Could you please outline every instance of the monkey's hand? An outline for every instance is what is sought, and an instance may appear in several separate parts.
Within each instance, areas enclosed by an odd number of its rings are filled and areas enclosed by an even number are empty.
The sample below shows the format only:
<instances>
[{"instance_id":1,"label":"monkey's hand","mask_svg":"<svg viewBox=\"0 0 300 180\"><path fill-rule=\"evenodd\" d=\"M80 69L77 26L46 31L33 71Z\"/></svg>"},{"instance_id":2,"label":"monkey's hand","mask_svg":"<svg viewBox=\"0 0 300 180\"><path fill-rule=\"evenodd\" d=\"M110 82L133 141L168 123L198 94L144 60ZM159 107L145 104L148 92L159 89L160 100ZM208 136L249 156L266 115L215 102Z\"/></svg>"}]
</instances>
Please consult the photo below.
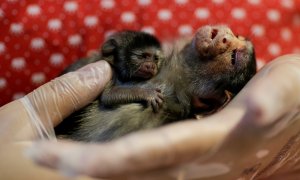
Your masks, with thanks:
<instances>
[{"instance_id":1,"label":"monkey's hand","mask_svg":"<svg viewBox=\"0 0 300 180\"><path fill-rule=\"evenodd\" d=\"M145 92L145 102L146 100L149 106L150 104L152 108L155 113L157 113L162 106L163 104L163 94L162 94L160 89L156 88L154 89L145 89L144 94Z\"/></svg>"}]
</instances>

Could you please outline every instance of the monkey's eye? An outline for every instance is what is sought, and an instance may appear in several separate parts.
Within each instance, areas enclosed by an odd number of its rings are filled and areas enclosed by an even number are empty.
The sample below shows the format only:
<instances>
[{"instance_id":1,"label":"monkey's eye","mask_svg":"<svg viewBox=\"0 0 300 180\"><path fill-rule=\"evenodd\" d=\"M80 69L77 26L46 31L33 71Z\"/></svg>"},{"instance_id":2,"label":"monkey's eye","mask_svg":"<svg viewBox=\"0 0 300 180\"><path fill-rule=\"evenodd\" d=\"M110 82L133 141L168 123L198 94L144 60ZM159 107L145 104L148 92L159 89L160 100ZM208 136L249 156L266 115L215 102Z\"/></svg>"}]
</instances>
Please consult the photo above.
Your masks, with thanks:
<instances>
[{"instance_id":1,"label":"monkey's eye","mask_svg":"<svg viewBox=\"0 0 300 180\"><path fill-rule=\"evenodd\" d=\"M135 56L139 59L144 59L143 55L137 55Z\"/></svg>"},{"instance_id":2,"label":"monkey's eye","mask_svg":"<svg viewBox=\"0 0 300 180\"><path fill-rule=\"evenodd\" d=\"M159 59L159 58L156 54L154 57L155 62L156 61L160 60Z\"/></svg>"},{"instance_id":3,"label":"monkey's eye","mask_svg":"<svg viewBox=\"0 0 300 180\"><path fill-rule=\"evenodd\" d=\"M145 59L150 57L150 54L148 53L143 53L142 55L142 59L143 57Z\"/></svg>"}]
</instances>

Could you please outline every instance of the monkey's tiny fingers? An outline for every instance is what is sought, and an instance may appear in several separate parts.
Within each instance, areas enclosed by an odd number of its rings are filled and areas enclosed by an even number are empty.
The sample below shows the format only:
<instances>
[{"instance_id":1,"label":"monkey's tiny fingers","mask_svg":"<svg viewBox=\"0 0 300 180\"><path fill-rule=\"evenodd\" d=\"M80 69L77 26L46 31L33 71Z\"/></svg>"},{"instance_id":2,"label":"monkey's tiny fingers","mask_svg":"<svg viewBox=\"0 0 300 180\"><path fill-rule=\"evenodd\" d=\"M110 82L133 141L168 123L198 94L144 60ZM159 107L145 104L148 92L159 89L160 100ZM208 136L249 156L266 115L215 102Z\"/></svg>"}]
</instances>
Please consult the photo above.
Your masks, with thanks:
<instances>
[{"instance_id":1,"label":"monkey's tiny fingers","mask_svg":"<svg viewBox=\"0 0 300 180\"><path fill-rule=\"evenodd\" d=\"M161 89L157 88L155 90L160 93L161 93Z\"/></svg>"},{"instance_id":2,"label":"monkey's tiny fingers","mask_svg":"<svg viewBox=\"0 0 300 180\"><path fill-rule=\"evenodd\" d=\"M152 99L150 103L151 103L151 106L153 110L153 112L157 113L158 112L160 108L159 104L156 100L155 98L153 99Z\"/></svg>"}]
</instances>

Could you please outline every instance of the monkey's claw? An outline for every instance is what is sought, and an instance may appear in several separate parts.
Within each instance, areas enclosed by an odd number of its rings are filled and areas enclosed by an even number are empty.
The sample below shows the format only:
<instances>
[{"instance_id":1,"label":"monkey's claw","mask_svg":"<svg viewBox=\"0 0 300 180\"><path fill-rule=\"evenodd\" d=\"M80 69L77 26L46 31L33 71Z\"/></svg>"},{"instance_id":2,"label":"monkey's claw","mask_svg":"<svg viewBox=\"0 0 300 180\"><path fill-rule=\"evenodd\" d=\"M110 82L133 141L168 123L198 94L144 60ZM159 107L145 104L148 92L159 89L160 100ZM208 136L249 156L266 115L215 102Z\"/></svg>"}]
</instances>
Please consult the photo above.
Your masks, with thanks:
<instances>
[{"instance_id":1,"label":"monkey's claw","mask_svg":"<svg viewBox=\"0 0 300 180\"><path fill-rule=\"evenodd\" d=\"M157 113L162 106L163 104L163 96L160 89L155 89L153 90L149 90L147 100L149 105L151 105L154 112Z\"/></svg>"}]
</instances>

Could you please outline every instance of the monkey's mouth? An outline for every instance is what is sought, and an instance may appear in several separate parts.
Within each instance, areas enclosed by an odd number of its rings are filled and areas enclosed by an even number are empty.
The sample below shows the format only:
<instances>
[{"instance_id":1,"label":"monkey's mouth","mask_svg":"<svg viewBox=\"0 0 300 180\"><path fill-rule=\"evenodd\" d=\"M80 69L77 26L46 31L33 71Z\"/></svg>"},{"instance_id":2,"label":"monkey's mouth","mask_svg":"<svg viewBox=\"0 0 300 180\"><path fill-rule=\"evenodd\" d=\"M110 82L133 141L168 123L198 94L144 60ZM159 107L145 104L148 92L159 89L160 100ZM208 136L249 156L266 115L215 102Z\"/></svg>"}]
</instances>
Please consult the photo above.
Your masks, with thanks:
<instances>
[{"instance_id":1,"label":"monkey's mouth","mask_svg":"<svg viewBox=\"0 0 300 180\"><path fill-rule=\"evenodd\" d=\"M150 70L146 71L142 70L140 70L136 72L136 76L143 79L148 79L152 78L155 74L155 72Z\"/></svg>"}]
</instances>

